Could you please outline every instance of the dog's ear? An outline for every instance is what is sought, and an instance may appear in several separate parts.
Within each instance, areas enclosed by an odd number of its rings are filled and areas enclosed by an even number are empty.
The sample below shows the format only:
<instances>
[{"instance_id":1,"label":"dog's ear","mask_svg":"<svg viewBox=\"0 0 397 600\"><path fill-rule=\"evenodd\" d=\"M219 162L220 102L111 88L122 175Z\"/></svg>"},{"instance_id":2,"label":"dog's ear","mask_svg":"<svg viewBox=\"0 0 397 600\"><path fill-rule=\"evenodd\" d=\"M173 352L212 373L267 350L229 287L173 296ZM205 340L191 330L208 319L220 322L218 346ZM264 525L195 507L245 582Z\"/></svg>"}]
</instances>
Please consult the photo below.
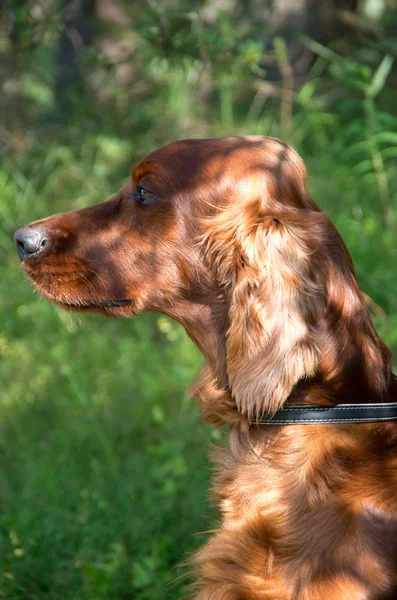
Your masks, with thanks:
<instances>
[{"instance_id":1,"label":"dog's ear","mask_svg":"<svg viewBox=\"0 0 397 600\"><path fill-rule=\"evenodd\" d=\"M297 208L272 202L269 198L258 197L238 201L222 210L207 222L207 257L220 282L227 290L230 306L227 340L227 367L230 390L239 410L253 421L265 413L273 413L282 406L298 381L315 375L319 360L319 334L316 329L324 306L324 288L320 272L313 260L316 245L315 234L321 213L308 207Z\"/></svg>"}]
</instances>

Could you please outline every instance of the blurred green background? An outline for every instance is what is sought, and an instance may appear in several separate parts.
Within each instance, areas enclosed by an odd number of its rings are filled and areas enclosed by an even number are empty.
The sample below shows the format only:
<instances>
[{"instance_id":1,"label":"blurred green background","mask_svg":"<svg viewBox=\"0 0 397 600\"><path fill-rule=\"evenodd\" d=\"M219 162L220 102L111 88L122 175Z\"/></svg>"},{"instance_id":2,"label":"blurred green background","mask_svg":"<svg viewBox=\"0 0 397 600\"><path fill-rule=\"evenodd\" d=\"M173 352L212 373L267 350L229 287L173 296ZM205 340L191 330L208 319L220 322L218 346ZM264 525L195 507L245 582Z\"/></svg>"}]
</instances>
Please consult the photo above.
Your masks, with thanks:
<instances>
[{"instance_id":1,"label":"blurred green background","mask_svg":"<svg viewBox=\"0 0 397 600\"><path fill-rule=\"evenodd\" d=\"M39 297L24 279L11 238L15 228L55 212L73 210L108 198L128 178L130 166L150 150L179 138L245 134L275 135L293 144L307 163L310 192L317 203L330 214L352 253L360 281L379 332L397 355L397 69L397 10L393 0L272 0L161 0L42 0L30 1L5 0L0 17L1 97L2 101L0 189L0 598L31 600L171 599L181 597L190 574L178 566L204 539L217 518L206 501L210 472L206 453L210 441L220 443L226 433L202 425L198 409L184 392L201 359L178 325L160 315L144 315L131 322L63 313Z\"/></svg>"}]
</instances>

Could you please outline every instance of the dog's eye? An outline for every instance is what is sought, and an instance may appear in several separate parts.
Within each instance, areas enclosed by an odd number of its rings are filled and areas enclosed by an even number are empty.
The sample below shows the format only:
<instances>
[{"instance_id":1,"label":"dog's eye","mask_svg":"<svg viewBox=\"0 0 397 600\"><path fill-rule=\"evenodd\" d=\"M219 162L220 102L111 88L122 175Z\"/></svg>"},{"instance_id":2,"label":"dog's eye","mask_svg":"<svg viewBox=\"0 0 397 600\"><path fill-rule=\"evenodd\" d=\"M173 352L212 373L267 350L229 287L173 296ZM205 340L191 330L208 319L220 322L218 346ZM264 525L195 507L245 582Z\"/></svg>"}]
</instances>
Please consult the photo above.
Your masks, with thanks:
<instances>
[{"instance_id":1,"label":"dog's eye","mask_svg":"<svg viewBox=\"0 0 397 600\"><path fill-rule=\"evenodd\" d=\"M156 198L156 194L153 192L141 186L137 186L136 190L133 192L132 197L141 204L149 204L152 200Z\"/></svg>"}]
</instances>

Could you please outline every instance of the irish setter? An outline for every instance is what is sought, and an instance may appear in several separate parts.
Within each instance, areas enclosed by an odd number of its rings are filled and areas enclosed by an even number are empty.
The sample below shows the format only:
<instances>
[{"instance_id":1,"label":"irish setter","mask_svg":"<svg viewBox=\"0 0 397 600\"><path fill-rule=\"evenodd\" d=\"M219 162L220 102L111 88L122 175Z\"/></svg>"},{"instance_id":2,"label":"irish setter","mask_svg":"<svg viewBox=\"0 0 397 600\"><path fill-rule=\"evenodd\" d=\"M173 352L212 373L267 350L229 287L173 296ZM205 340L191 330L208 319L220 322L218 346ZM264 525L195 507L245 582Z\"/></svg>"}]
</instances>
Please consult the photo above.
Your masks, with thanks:
<instances>
[{"instance_id":1,"label":"irish setter","mask_svg":"<svg viewBox=\"0 0 397 600\"><path fill-rule=\"evenodd\" d=\"M147 310L167 314L183 325L204 356L204 366L192 386L191 394L199 399L204 419L218 426L229 425L229 444L213 454L217 465L214 492L222 514L220 525L204 548L193 559L198 577L195 600L397 600L397 424L393 422L294 425L288 426L259 424L259 420L288 404L332 406L341 404L393 402L397 400L397 380L391 371L391 353L377 335L357 283L349 252L328 218L311 199L306 191L304 163L292 148L277 139L252 136L178 141L153 152L132 169L132 179L109 200L79 211L56 215L26 226L14 235L26 276L46 298L65 308L127 318Z\"/></svg>"}]
</instances>

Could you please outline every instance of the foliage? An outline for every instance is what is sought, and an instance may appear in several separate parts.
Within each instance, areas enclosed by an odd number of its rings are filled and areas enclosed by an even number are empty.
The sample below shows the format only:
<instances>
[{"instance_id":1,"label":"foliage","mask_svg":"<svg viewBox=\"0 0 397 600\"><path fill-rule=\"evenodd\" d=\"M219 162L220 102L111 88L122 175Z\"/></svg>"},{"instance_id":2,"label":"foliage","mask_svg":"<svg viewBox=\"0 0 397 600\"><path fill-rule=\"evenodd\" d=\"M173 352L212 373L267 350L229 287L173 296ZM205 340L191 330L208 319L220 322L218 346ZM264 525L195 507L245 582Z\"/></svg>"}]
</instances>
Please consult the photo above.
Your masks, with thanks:
<instances>
[{"instance_id":1,"label":"foliage","mask_svg":"<svg viewBox=\"0 0 397 600\"><path fill-rule=\"evenodd\" d=\"M397 179L395 42L386 33L382 39L337 39L327 48L308 38L303 41L317 57L305 81L289 90L291 72L288 45L279 37L264 59L264 45L257 27L246 16L221 13L210 27L200 11L170 9L167 3L126 3L124 9L135 25L122 28L97 22L98 40L80 59L87 79L84 94L70 106L70 114L59 118L53 90L57 69L54 52L63 26L63 14L59 2L34 4L10 1L8 9L16 43L1 40L0 53L10 59L2 71L4 98L9 117L0 131L3 146L0 173L0 328L0 480L0 597L9 600L81 600L177 598L189 577L177 567L206 537L191 534L212 528L213 517L206 502L209 474L206 450L210 439L219 442L225 434L202 425L197 407L184 392L199 363L199 354L176 324L159 315L144 315L130 322L67 315L39 298L22 277L11 236L18 226L51 213L79 208L108 198L128 176L130 165L155 147L181 137L248 133L281 136L298 148L308 167L310 192L318 204L329 213L349 247L380 334L393 349L397 369L397 283L394 272L397 261ZM127 50L118 61L106 54L102 36L113 36L113 43L127 39ZM279 78L270 77L270 70L279 71Z\"/></svg>"}]
</instances>

